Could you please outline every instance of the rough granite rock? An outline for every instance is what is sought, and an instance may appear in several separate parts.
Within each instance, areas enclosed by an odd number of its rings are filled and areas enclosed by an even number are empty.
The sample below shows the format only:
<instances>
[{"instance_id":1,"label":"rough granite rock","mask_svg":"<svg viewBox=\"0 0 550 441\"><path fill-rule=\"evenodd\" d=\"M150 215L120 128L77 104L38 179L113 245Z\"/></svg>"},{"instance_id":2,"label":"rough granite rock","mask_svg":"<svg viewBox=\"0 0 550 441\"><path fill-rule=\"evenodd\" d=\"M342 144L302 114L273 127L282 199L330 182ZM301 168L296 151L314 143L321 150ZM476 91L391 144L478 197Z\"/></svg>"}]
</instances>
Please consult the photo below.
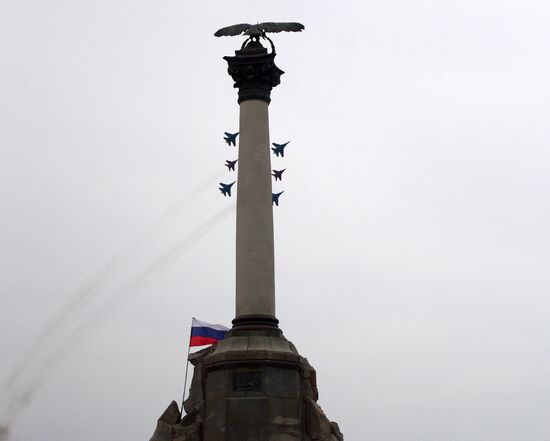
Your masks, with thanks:
<instances>
[{"instance_id":1,"label":"rough granite rock","mask_svg":"<svg viewBox=\"0 0 550 441\"><path fill-rule=\"evenodd\" d=\"M180 412L177 403L173 400L158 420L156 429L150 441L173 441L174 430L175 426L180 422Z\"/></svg>"},{"instance_id":2,"label":"rough granite rock","mask_svg":"<svg viewBox=\"0 0 550 441\"><path fill-rule=\"evenodd\" d=\"M214 345L196 352L189 355L189 362L195 367L193 377L191 383L188 397L184 402L183 406L186 413L189 414L192 410L198 406L204 401L203 388L202 368L201 368L203 359L213 351Z\"/></svg>"},{"instance_id":3,"label":"rough granite rock","mask_svg":"<svg viewBox=\"0 0 550 441\"><path fill-rule=\"evenodd\" d=\"M305 402L305 431L312 441L343 441L343 436L339 429L337 423L330 421L326 416L318 404L314 400L306 399Z\"/></svg>"},{"instance_id":4,"label":"rough granite rock","mask_svg":"<svg viewBox=\"0 0 550 441\"><path fill-rule=\"evenodd\" d=\"M202 430L202 412L203 404L199 405L181 419L180 418L180 412L176 402L173 400L166 410L158 420L156 429L149 441L200 441Z\"/></svg>"}]
</instances>

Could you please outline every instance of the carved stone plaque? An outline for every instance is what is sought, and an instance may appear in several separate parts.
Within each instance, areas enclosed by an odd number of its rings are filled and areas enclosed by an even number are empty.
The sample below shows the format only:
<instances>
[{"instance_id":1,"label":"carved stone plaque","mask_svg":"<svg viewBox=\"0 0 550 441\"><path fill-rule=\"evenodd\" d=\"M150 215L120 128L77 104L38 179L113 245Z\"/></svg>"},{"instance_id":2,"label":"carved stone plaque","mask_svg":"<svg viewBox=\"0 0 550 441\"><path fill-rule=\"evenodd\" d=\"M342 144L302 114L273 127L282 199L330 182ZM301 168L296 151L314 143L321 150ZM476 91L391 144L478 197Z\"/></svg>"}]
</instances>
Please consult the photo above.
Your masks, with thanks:
<instances>
[{"instance_id":1,"label":"carved stone plaque","mask_svg":"<svg viewBox=\"0 0 550 441\"><path fill-rule=\"evenodd\" d=\"M236 392L257 391L261 391L262 389L261 373L253 371L245 371L243 372L234 372L232 380L233 386L233 391Z\"/></svg>"}]
</instances>

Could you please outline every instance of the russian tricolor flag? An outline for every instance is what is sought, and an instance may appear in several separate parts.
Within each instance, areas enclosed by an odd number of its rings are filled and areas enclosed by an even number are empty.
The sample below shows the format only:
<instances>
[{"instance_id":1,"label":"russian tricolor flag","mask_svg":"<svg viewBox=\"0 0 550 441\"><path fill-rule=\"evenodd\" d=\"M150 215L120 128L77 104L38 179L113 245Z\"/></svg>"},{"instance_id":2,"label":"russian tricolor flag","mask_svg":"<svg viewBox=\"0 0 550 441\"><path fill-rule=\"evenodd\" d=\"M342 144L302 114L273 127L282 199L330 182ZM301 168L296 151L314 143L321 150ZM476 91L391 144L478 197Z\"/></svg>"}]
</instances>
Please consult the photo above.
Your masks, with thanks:
<instances>
[{"instance_id":1,"label":"russian tricolor flag","mask_svg":"<svg viewBox=\"0 0 550 441\"><path fill-rule=\"evenodd\" d=\"M190 347L207 345L215 343L224 338L226 333L230 329L222 325L208 323L192 318L192 324L190 342Z\"/></svg>"}]
</instances>

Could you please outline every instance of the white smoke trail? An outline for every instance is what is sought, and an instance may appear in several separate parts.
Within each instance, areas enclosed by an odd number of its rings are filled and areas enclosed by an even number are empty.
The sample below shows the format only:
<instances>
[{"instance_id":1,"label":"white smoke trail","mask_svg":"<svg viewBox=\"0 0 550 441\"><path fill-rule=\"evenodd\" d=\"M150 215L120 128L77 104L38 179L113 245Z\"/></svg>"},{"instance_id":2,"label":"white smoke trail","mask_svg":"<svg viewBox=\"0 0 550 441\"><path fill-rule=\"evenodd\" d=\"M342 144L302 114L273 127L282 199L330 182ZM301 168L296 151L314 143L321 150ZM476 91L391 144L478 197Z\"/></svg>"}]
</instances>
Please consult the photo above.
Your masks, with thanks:
<instances>
[{"instance_id":1,"label":"white smoke trail","mask_svg":"<svg viewBox=\"0 0 550 441\"><path fill-rule=\"evenodd\" d=\"M2 396L6 394L11 387L40 354L50 340L72 319L88 305L100 288L110 281L111 277L121 270L129 260L128 258L141 242L163 225L168 219L193 203L209 188L218 181L221 175L216 173L195 187L155 220L140 231L126 246L121 249L102 267L96 273L83 287L75 292L49 321L40 332L39 335L20 360L11 370L7 376L2 387Z\"/></svg>"},{"instance_id":2,"label":"white smoke trail","mask_svg":"<svg viewBox=\"0 0 550 441\"><path fill-rule=\"evenodd\" d=\"M0 441L8 441L9 437L9 428L6 426L0 425Z\"/></svg>"},{"instance_id":3,"label":"white smoke trail","mask_svg":"<svg viewBox=\"0 0 550 441\"><path fill-rule=\"evenodd\" d=\"M81 322L40 362L34 375L30 373L30 378L22 385L11 391L10 401L3 418L8 427L11 427L55 368L78 346L87 338L91 336L107 318L115 312L136 294L136 290L156 277L170 264L186 253L193 245L207 234L234 211L236 205L232 204L216 213L202 224L183 237L156 259L141 270L139 274L122 287L115 295Z\"/></svg>"},{"instance_id":4,"label":"white smoke trail","mask_svg":"<svg viewBox=\"0 0 550 441\"><path fill-rule=\"evenodd\" d=\"M140 231L128 245L124 247L99 270L94 275L82 288L76 291L47 323L33 343L6 377L1 388L0 399L4 402L11 397L9 405L9 414L18 414L28 403L34 394L34 381L25 381L21 378L25 376L32 378L38 375L33 373L41 364L41 358L48 357L48 351L51 355L51 348L52 342L58 335L63 334L63 329L85 312L89 304L104 287L111 281L112 277L121 271L135 254L138 247L147 237L151 236L173 216L187 208L201 197L203 193L219 181L221 174L216 173L195 187L154 221ZM0 425L0 440L7 435L9 427ZM6 420L7 413L1 412L0 420ZM19 387L18 382L26 384Z\"/></svg>"}]
</instances>

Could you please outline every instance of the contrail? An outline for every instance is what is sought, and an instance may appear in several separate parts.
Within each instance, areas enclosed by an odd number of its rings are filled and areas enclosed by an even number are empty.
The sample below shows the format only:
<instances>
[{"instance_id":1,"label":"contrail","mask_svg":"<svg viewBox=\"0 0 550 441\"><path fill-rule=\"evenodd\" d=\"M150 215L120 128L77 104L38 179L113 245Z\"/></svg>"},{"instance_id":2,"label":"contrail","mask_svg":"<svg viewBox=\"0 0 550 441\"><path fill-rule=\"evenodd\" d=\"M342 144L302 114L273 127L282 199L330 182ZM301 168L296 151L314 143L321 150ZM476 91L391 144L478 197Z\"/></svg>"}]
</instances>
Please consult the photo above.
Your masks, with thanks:
<instances>
[{"instance_id":1,"label":"contrail","mask_svg":"<svg viewBox=\"0 0 550 441\"><path fill-rule=\"evenodd\" d=\"M171 217L194 202L209 188L220 179L220 173L216 173L199 184L186 194L175 204L135 235L129 244L119 250L104 266L100 268L88 282L72 296L68 300L51 319L40 332L35 341L6 377L2 390L3 397L21 375L43 349L49 340L70 320L74 318L78 311L85 307L105 282L109 281L110 277L123 267L128 256L144 239L157 229Z\"/></svg>"},{"instance_id":2,"label":"contrail","mask_svg":"<svg viewBox=\"0 0 550 441\"><path fill-rule=\"evenodd\" d=\"M55 369L82 341L91 336L106 319L122 306L136 294L136 290L156 277L170 264L186 253L196 242L200 240L234 211L236 205L232 204L216 213L201 225L184 236L152 262L143 268L140 273L126 284L110 299L86 318L53 350L47 356L39 365L40 371L34 375L14 394L3 419L11 426L16 421L20 414L30 402L35 394Z\"/></svg>"},{"instance_id":3,"label":"contrail","mask_svg":"<svg viewBox=\"0 0 550 441\"><path fill-rule=\"evenodd\" d=\"M0 425L0 441L8 441L9 437L9 427L7 426Z\"/></svg>"}]
</instances>

